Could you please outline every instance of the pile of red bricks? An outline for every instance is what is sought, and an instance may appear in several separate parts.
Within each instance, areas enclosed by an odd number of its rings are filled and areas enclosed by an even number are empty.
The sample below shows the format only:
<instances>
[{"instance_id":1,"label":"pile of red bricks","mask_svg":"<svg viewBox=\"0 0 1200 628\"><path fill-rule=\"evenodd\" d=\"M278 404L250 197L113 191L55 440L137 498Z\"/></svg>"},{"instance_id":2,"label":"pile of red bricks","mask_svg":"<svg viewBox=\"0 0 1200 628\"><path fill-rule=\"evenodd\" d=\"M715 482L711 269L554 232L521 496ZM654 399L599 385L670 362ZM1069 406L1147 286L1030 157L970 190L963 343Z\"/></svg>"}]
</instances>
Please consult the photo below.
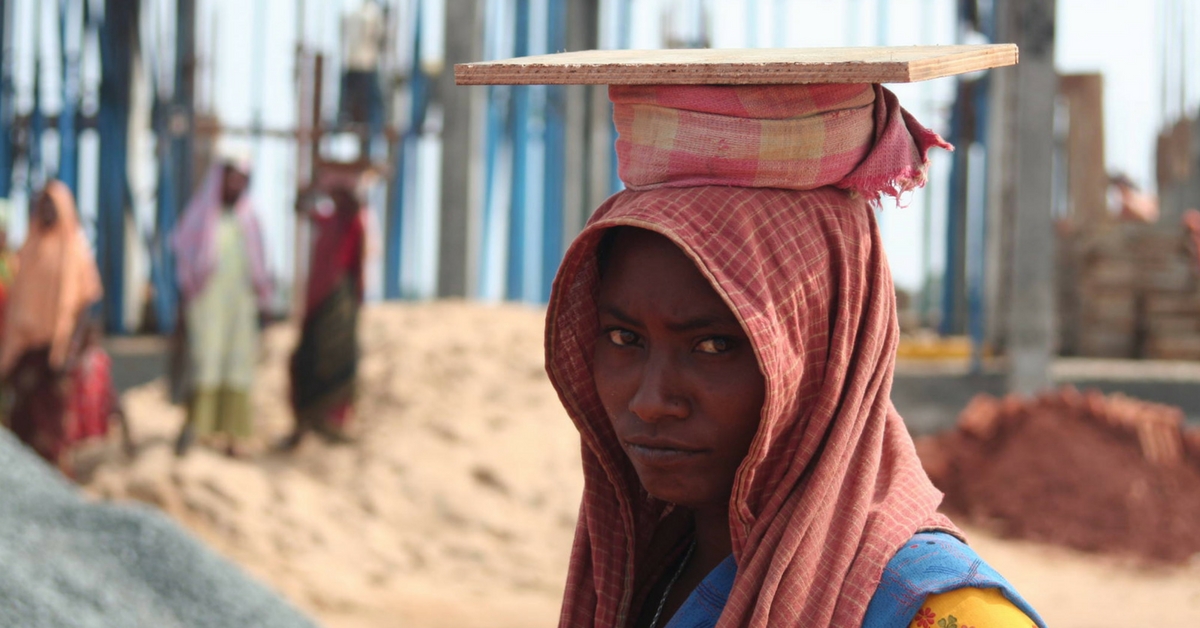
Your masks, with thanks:
<instances>
[{"instance_id":1,"label":"pile of red bricks","mask_svg":"<svg viewBox=\"0 0 1200 628\"><path fill-rule=\"evenodd\" d=\"M918 452L929 476L946 495L945 507L950 513L1005 534L1096 551L1130 553L1156 561L1183 562L1200 553L1200 429L1185 427L1183 413L1177 408L1116 395L1065 388L1031 399L978 396L963 410L956 429L918 441Z\"/></svg>"}]
</instances>

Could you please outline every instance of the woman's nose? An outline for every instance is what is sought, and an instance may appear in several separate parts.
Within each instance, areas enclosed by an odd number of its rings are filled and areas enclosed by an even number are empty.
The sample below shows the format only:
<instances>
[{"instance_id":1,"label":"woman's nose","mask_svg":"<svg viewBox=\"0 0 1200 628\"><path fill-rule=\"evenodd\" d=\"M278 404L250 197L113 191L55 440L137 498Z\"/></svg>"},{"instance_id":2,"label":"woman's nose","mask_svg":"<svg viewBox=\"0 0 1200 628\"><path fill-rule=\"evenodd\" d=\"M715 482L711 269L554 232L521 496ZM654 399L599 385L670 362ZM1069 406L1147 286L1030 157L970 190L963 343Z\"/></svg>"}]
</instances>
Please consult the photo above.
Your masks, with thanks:
<instances>
[{"instance_id":1,"label":"woman's nose","mask_svg":"<svg viewBox=\"0 0 1200 628\"><path fill-rule=\"evenodd\" d=\"M630 410L644 422L654 422L684 418L690 413L690 405L682 385L678 367L665 352L652 352L643 366L638 387L629 404Z\"/></svg>"}]
</instances>

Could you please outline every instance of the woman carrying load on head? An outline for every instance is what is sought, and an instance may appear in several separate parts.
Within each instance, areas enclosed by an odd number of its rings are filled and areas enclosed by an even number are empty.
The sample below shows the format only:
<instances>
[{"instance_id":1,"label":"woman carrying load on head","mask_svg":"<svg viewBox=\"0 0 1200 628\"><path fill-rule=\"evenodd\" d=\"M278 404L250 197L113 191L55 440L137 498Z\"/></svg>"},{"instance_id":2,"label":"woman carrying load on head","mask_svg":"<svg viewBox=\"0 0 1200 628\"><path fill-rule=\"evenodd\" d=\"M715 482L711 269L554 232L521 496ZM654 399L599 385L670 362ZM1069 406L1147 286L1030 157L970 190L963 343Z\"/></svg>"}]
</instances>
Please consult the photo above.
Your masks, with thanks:
<instances>
[{"instance_id":1,"label":"woman carrying load on head","mask_svg":"<svg viewBox=\"0 0 1200 628\"><path fill-rule=\"evenodd\" d=\"M874 213L881 194L897 196L924 183L930 148L950 146L903 110L892 93L876 84L751 86L612 86L620 175L627 188L603 203L571 246L555 281L547 313L546 369L582 439L585 487L559 626L631 627L1020 626L1042 623L1011 586L967 547L951 521L936 512L942 497L924 474L905 426L890 400L898 328L894 289Z\"/></svg>"},{"instance_id":2,"label":"woman carrying load on head","mask_svg":"<svg viewBox=\"0 0 1200 628\"><path fill-rule=\"evenodd\" d=\"M315 204L310 216L315 235L305 295L305 307L299 343L289 362L292 407L296 422L294 430L280 445L285 451L296 448L310 430L334 441L343 440L353 407L359 353L357 338L358 317L364 294L364 262L366 247L366 234L363 209L358 190L359 171L346 176L327 178L323 185L325 193Z\"/></svg>"},{"instance_id":3,"label":"woman carrying load on head","mask_svg":"<svg viewBox=\"0 0 1200 628\"><path fill-rule=\"evenodd\" d=\"M0 376L11 389L14 398L8 423L15 434L44 458L69 474L66 457L69 440L66 418L69 382L66 375L70 371L86 325L87 308L101 299L102 291L98 270L78 220L73 197L68 187L60 181L50 180L33 201L28 235L18 254L19 268L9 292L4 321L3 344L0 348Z\"/></svg>"},{"instance_id":4,"label":"woman carrying load on head","mask_svg":"<svg viewBox=\"0 0 1200 628\"><path fill-rule=\"evenodd\" d=\"M201 186L187 206L182 221L172 238L179 282L184 302L187 348L190 359L187 421L177 443L177 453L185 453L193 437L203 439L224 436L229 455L240 455L240 444L252 434L250 393L255 371L260 317L268 310L272 286L267 272L260 227L247 191L251 174L248 157L228 150L211 168Z\"/></svg>"}]
</instances>

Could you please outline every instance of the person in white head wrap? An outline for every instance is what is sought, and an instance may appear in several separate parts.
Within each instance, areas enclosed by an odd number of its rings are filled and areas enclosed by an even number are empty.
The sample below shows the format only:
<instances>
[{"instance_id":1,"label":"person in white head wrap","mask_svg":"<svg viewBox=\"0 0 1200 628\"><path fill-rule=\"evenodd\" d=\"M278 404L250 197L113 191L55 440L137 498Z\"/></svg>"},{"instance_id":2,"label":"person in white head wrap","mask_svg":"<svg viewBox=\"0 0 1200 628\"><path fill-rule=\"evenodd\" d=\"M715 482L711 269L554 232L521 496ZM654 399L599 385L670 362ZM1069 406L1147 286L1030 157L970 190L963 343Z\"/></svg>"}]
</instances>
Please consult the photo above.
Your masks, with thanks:
<instances>
[{"instance_id":1,"label":"person in white head wrap","mask_svg":"<svg viewBox=\"0 0 1200 628\"><path fill-rule=\"evenodd\" d=\"M251 435L250 397L260 315L267 311L271 296L271 281L266 269L261 230L248 194L251 170L248 151L224 144L205 179L189 203L182 220L172 238L180 287L184 302L191 375L187 394L188 418L177 445L177 453L184 453L193 439L225 435L229 455L239 455L239 444Z\"/></svg>"}]
</instances>

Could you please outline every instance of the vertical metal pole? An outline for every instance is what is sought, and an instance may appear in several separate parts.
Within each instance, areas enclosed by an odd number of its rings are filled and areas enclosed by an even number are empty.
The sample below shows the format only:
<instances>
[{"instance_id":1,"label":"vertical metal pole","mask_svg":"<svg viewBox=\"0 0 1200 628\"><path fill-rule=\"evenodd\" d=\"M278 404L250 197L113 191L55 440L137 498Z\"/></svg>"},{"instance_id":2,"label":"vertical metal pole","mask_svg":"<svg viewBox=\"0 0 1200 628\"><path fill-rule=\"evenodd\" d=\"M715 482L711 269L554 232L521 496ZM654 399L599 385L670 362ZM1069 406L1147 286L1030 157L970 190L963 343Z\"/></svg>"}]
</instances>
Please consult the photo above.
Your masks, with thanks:
<instances>
[{"instance_id":1,"label":"vertical metal pole","mask_svg":"<svg viewBox=\"0 0 1200 628\"><path fill-rule=\"evenodd\" d=\"M175 18L174 83L172 99L160 116L158 136L160 158L156 223L158 236L153 257L152 277L155 287L155 310L160 332L169 334L174 330L179 300L173 253L170 246L170 237L174 230L178 217L191 194L192 170L192 135L194 131L195 15L195 0L177 0Z\"/></svg>"},{"instance_id":2,"label":"vertical metal pole","mask_svg":"<svg viewBox=\"0 0 1200 628\"><path fill-rule=\"evenodd\" d=\"M982 142L972 142L967 149L966 248L967 252L966 267L968 312L967 329L971 342L971 371L976 374L981 373L983 368L984 315L983 308L983 295L985 264L984 253L984 242L986 235L986 210L984 206L986 199L986 148Z\"/></svg>"},{"instance_id":3,"label":"vertical metal pole","mask_svg":"<svg viewBox=\"0 0 1200 628\"><path fill-rule=\"evenodd\" d=\"M42 44L43 4L37 3L35 10L35 31L33 41L34 66L33 87L33 106L29 124L28 144L27 148L28 164L26 183L31 198L34 191L32 187L35 183L42 184L45 180L43 175L41 141L45 125L45 118L42 111L42 56L41 52Z\"/></svg>"},{"instance_id":4,"label":"vertical metal pole","mask_svg":"<svg viewBox=\"0 0 1200 628\"><path fill-rule=\"evenodd\" d=\"M0 0L0 198L8 198L11 190L12 170L12 140L14 112L13 84L12 17L13 3L9 0Z\"/></svg>"},{"instance_id":5,"label":"vertical metal pole","mask_svg":"<svg viewBox=\"0 0 1200 628\"><path fill-rule=\"evenodd\" d=\"M521 300L524 295L524 258L526 221L525 214L527 210L526 188L529 134L530 88L526 86L518 86L513 89L513 101L510 113L510 124L512 131L513 152L512 159L512 185L510 211L506 284L506 297L511 300ZM530 0L516 0L516 30L514 55L520 57L529 55L529 40Z\"/></svg>"},{"instance_id":6,"label":"vertical metal pole","mask_svg":"<svg viewBox=\"0 0 1200 628\"><path fill-rule=\"evenodd\" d=\"M58 178L70 188L73 194L78 195L78 138L76 128L76 117L79 105L80 89L80 72L82 28L77 26L81 20L83 8L81 4L82 0L64 0L60 4L59 23L63 70L62 95L62 105L59 118L60 152L59 159Z\"/></svg>"},{"instance_id":7,"label":"vertical metal pole","mask_svg":"<svg viewBox=\"0 0 1200 628\"><path fill-rule=\"evenodd\" d=\"M174 99L177 124L173 124L174 145L173 150L176 190L176 215L193 192L193 148L192 133L195 128L195 76L196 64L195 41L196 0L177 0L176 21L176 62ZM215 39L216 25L214 21L213 30ZM209 53L215 56L215 49Z\"/></svg>"},{"instance_id":8,"label":"vertical metal pole","mask_svg":"<svg viewBox=\"0 0 1200 628\"><path fill-rule=\"evenodd\" d=\"M963 256L966 208L964 201L966 170L966 151L958 151L952 158L947 204L945 263L942 282L942 303L939 333L944 336L962 332L962 322L960 314L960 306L962 299ZM969 141L963 132L966 102L963 85L959 82L956 91L956 101L951 115L950 134L951 141L969 146Z\"/></svg>"},{"instance_id":9,"label":"vertical metal pole","mask_svg":"<svg viewBox=\"0 0 1200 628\"><path fill-rule=\"evenodd\" d=\"M1009 363L1008 386L1010 391L1025 395L1035 394L1050 385L1050 363L1055 340L1055 234L1052 215L1054 142L1053 123L1058 78L1054 62L1055 27L1055 0L1012 0L1016 10L1017 42L1021 49L1021 62L1016 68L1016 92L1022 95L1016 106L1016 137L1017 155L1016 180L1017 208L1013 243L1008 356Z\"/></svg>"},{"instance_id":10,"label":"vertical metal pole","mask_svg":"<svg viewBox=\"0 0 1200 628\"><path fill-rule=\"evenodd\" d=\"M104 22L100 32L102 73L98 121L101 149L105 158L100 160L97 238L98 265L105 290L102 310L105 323L110 332L121 333L125 331L123 311L125 258L123 249L125 238L125 213L128 196L127 169L127 142L130 99L130 74L133 50L137 43L138 4L115 0L105 0Z\"/></svg>"},{"instance_id":11,"label":"vertical metal pole","mask_svg":"<svg viewBox=\"0 0 1200 628\"><path fill-rule=\"evenodd\" d=\"M316 108L317 104L311 97L314 91L313 78L315 66L313 57L306 49L305 15L306 9L304 0L297 0L295 7L296 15L296 41L294 53L294 84L296 88L296 100L295 169L297 202L302 194L312 183L314 178L313 165L309 162L308 143L313 141L315 126L311 119L311 110ZM292 236L293 246L292 257L293 275L290 316L298 320L303 317L306 294L306 281L309 269L308 216L296 214Z\"/></svg>"},{"instance_id":12,"label":"vertical metal pole","mask_svg":"<svg viewBox=\"0 0 1200 628\"><path fill-rule=\"evenodd\" d=\"M397 299L402 297L401 276L404 247L404 216L407 199L416 197L408 189L410 185L416 186L416 163L419 140L423 129L430 96L430 82L422 67L422 57L421 53L423 36L421 4L418 0L414 18L414 33L412 65L409 87L411 109L407 127L402 135L397 148L398 158L394 177L391 207L388 215L385 266L385 299ZM439 260L439 291L441 283L440 273L442 260ZM443 213L447 202L443 196ZM443 180L448 174L443 170ZM447 16L448 27L450 22Z\"/></svg>"},{"instance_id":13,"label":"vertical metal pole","mask_svg":"<svg viewBox=\"0 0 1200 628\"><path fill-rule=\"evenodd\" d=\"M540 303L548 301L550 288L563 253L564 174L566 152L565 119L566 91L564 86L549 86L546 93L545 114L544 212L543 216L541 285L538 294ZM565 3L550 0L549 6L547 34L548 34L547 50L554 52L566 49Z\"/></svg>"}]
</instances>

